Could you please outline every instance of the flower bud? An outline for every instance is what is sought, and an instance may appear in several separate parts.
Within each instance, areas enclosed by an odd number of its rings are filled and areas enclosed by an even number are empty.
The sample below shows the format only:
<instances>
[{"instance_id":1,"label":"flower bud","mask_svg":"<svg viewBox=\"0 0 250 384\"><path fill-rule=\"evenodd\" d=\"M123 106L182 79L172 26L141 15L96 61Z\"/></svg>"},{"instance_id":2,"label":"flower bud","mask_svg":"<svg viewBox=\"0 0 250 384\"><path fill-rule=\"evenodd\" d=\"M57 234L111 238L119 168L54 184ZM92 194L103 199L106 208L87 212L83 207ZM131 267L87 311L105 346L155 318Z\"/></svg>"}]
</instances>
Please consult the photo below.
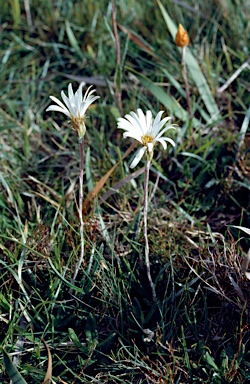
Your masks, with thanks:
<instances>
[{"instance_id":1,"label":"flower bud","mask_svg":"<svg viewBox=\"0 0 250 384\"><path fill-rule=\"evenodd\" d=\"M177 33L175 39L176 45L180 47L188 46L189 42L189 36L187 32L180 23L178 26L178 28Z\"/></svg>"}]
</instances>

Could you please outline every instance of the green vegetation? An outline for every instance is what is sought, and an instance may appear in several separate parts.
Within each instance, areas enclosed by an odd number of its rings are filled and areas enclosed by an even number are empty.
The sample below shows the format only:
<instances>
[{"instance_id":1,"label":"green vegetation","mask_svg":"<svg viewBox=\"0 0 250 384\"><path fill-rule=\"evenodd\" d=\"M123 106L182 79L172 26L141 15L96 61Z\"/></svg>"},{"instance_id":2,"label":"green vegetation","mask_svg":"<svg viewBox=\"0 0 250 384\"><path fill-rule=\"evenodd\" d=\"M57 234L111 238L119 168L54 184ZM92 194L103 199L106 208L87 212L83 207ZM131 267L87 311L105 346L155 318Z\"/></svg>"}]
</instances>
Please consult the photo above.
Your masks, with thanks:
<instances>
[{"instance_id":1,"label":"green vegetation","mask_svg":"<svg viewBox=\"0 0 250 384\"><path fill-rule=\"evenodd\" d=\"M2 2L0 20L0 160L0 345L0 382L10 383L8 371L15 383L72 383L242 383L250 381L249 280L241 273L241 263L249 248L249 236L234 225L250 228L250 138L248 129L250 116L249 28L250 10L249 0L167 1L147 0L145 4L134 0L116 0L117 23L122 59L117 61L117 49L112 22L112 2L107 0L90 1L78 0L36 0L30 1L11 0ZM157 299L153 302L145 266L142 212L143 200L143 161L133 171L129 167L133 152L126 153L133 140L123 139L121 131L117 129L117 117L140 108L156 113L162 109L180 128L170 133L177 145L164 152L159 144L156 148L150 171L148 225L151 272ZM50 104L50 95L60 98L61 89L66 91L70 81L75 91L81 81L93 86L100 98L89 108L85 141L84 199L83 203L85 247L84 261L75 281L72 280L80 253L80 242L78 208L79 146L77 138L64 115L45 111ZM189 119L181 62L181 51L173 41L178 23L182 24L191 36L186 59L193 119Z\"/></svg>"}]
</instances>

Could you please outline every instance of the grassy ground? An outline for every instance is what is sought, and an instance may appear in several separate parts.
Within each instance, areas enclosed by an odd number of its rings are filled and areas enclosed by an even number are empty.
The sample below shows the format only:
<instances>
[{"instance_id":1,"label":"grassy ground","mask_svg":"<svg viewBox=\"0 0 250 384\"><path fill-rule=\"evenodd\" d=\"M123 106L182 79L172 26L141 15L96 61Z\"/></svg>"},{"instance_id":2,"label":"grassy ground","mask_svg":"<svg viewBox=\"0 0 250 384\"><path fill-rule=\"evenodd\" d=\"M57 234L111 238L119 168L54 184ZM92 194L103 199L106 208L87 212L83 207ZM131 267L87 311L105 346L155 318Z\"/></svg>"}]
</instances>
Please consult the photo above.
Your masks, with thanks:
<instances>
[{"instance_id":1,"label":"grassy ground","mask_svg":"<svg viewBox=\"0 0 250 384\"><path fill-rule=\"evenodd\" d=\"M28 1L2 1L0 35L0 159L0 265L0 341L4 349L0 353L0 380L8 384L12 360L26 383L43 383L46 372L54 383L246 383L250 380L249 311L249 281L241 272L241 264L249 247L249 235L231 226L238 225L250 228L250 209L249 188L250 163L249 154L250 83L249 66L235 73L249 58L250 8L248 0L162 1L147 0L144 5L134 0L117 0L117 21L122 63L117 66L116 45L113 30L111 1L36 0ZM172 136L177 145L166 152L157 147L150 174L148 227L152 278L156 288L157 300L153 303L145 268L142 223L143 175L136 167L137 172L129 181L131 153L121 160L132 141L123 139L115 121L121 114L118 107L126 113L139 107L144 110L151 109L154 115L162 108L179 127ZM79 154L77 137L62 114L44 111L50 105L49 94L58 97L71 81L75 90L82 80L88 85L93 84L101 98L90 108L85 141L84 204L85 239L85 259L74 284L71 283L80 252L78 201ZM181 66L181 54L172 37L179 21L189 31L191 58L187 56L188 74L194 119L189 120ZM85 199L96 183L97 195ZM236 73L235 79L223 90L219 89ZM119 106L119 69L121 74L121 105ZM97 184L106 175L105 183Z\"/></svg>"}]
</instances>

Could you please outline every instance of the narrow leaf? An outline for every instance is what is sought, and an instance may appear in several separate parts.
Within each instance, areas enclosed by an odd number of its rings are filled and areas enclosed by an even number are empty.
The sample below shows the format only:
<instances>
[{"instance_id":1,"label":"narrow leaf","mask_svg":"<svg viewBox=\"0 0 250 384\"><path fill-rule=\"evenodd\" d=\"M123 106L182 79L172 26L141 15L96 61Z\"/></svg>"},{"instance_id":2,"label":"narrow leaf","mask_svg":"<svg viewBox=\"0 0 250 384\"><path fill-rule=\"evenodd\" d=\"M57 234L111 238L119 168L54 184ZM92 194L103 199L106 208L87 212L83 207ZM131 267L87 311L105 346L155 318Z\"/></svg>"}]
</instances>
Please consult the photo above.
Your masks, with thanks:
<instances>
[{"instance_id":1,"label":"narrow leaf","mask_svg":"<svg viewBox=\"0 0 250 384\"><path fill-rule=\"evenodd\" d=\"M238 229L239 229L243 231L249 235L250 235L250 228L245 227L241 226L238 226L232 225L230 226Z\"/></svg>"},{"instance_id":2,"label":"narrow leaf","mask_svg":"<svg viewBox=\"0 0 250 384\"><path fill-rule=\"evenodd\" d=\"M185 156L194 158L199 161L205 164L207 164L207 161L203 159L203 158L196 154L188 152L179 152L179 154Z\"/></svg>"},{"instance_id":3,"label":"narrow leaf","mask_svg":"<svg viewBox=\"0 0 250 384\"><path fill-rule=\"evenodd\" d=\"M107 200L110 196L114 194L126 184L140 175L144 172L145 168L144 166L136 171L130 174L121 180L116 183L106 192L100 197L99 201L99 205L100 205Z\"/></svg>"},{"instance_id":4,"label":"narrow leaf","mask_svg":"<svg viewBox=\"0 0 250 384\"><path fill-rule=\"evenodd\" d=\"M249 127L250 115L250 106L246 112L243 122L241 127L240 132L238 139L238 147L239 149L242 145L244 141L246 133Z\"/></svg>"},{"instance_id":5,"label":"narrow leaf","mask_svg":"<svg viewBox=\"0 0 250 384\"><path fill-rule=\"evenodd\" d=\"M78 292L81 292L83 294L86 292L82 289L84 288L80 288L74 285L64 278L57 270L53 264L50 258L47 259L49 263L51 268L54 272L59 278L61 280L66 284L64 285L66 285L72 289Z\"/></svg>"},{"instance_id":6,"label":"narrow leaf","mask_svg":"<svg viewBox=\"0 0 250 384\"><path fill-rule=\"evenodd\" d=\"M27 384L27 383L22 376L18 371L16 367L13 363L6 351L3 349L4 362L6 370L9 376L12 381L12 384Z\"/></svg>"},{"instance_id":7,"label":"narrow leaf","mask_svg":"<svg viewBox=\"0 0 250 384\"><path fill-rule=\"evenodd\" d=\"M131 40L143 50L147 52L157 59L158 61L158 56L153 52L152 48L147 42L134 32L121 25L119 25L120 29L125 33L127 34L130 39Z\"/></svg>"},{"instance_id":8,"label":"narrow leaf","mask_svg":"<svg viewBox=\"0 0 250 384\"><path fill-rule=\"evenodd\" d=\"M91 192L89 192L86 198L83 203L83 213L86 213L87 211L90 207L92 203L92 202L95 198L106 182L116 168L119 163L118 161L97 183ZM122 159L123 160L129 155L134 148L136 144L137 143L133 143L128 149L125 153Z\"/></svg>"},{"instance_id":9,"label":"narrow leaf","mask_svg":"<svg viewBox=\"0 0 250 384\"><path fill-rule=\"evenodd\" d=\"M187 46L186 55L186 63L188 67L191 76L207 109L210 115L212 120L218 119L219 114L219 110L216 103L211 91L197 61ZM163 6L160 0L157 0L158 4L163 16L167 26L174 40L177 31L177 27L172 20Z\"/></svg>"},{"instance_id":10,"label":"narrow leaf","mask_svg":"<svg viewBox=\"0 0 250 384\"><path fill-rule=\"evenodd\" d=\"M69 336L70 338L77 348L81 350L81 352L85 353L86 354L88 353L88 349L87 349L86 345L82 344L77 336L75 332L72 328L69 328L68 330Z\"/></svg>"},{"instance_id":11,"label":"narrow leaf","mask_svg":"<svg viewBox=\"0 0 250 384\"><path fill-rule=\"evenodd\" d=\"M75 50L82 59L83 55L76 38L73 32L69 22L67 19L65 22L66 31L70 44Z\"/></svg>"},{"instance_id":12,"label":"narrow leaf","mask_svg":"<svg viewBox=\"0 0 250 384\"><path fill-rule=\"evenodd\" d=\"M203 356L203 358L207 364L211 367L213 367L215 371L219 372L220 371L214 360L214 359L206 350L206 352Z\"/></svg>"},{"instance_id":13,"label":"narrow leaf","mask_svg":"<svg viewBox=\"0 0 250 384\"><path fill-rule=\"evenodd\" d=\"M43 384L50 384L52 376L52 358L49 347L48 346L44 339L42 339L42 341L47 351L48 357L48 362L47 371L44 380Z\"/></svg>"},{"instance_id":14,"label":"narrow leaf","mask_svg":"<svg viewBox=\"0 0 250 384\"><path fill-rule=\"evenodd\" d=\"M148 89L165 107L165 108L179 119L184 122L188 121L189 120L189 116L187 111L183 109L176 99L175 98L170 96L165 92L164 92L162 88L156 85L149 79L138 72L130 68L129 69L130 71L134 73L144 87ZM194 118L193 117L192 123L193 121L193 126L196 127L200 126L201 124L198 119Z\"/></svg>"},{"instance_id":15,"label":"narrow leaf","mask_svg":"<svg viewBox=\"0 0 250 384\"><path fill-rule=\"evenodd\" d=\"M89 352L92 354L96 347L98 343L98 336L97 327L95 319L95 317L90 313L87 319L85 330L87 344L89 349Z\"/></svg>"},{"instance_id":16,"label":"narrow leaf","mask_svg":"<svg viewBox=\"0 0 250 384\"><path fill-rule=\"evenodd\" d=\"M91 161L90 152L90 148L88 147L86 152L85 165L86 173L86 177L87 187L89 192L93 190L94 186L91 170Z\"/></svg>"}]
</instances>

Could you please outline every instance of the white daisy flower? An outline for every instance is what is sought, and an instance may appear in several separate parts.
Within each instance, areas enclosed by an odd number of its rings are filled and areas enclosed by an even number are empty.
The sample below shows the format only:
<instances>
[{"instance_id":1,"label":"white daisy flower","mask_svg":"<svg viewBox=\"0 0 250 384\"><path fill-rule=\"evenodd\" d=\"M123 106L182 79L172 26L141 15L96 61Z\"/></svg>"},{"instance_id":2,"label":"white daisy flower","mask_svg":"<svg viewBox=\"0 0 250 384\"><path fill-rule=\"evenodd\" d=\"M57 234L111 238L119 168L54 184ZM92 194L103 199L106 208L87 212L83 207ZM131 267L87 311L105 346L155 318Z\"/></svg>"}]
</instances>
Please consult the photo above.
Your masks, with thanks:
<instances>
[{"instance_id":1,"label":"white daisy flower","mask_svg":"<svg viewBox=\"0 0 250 384\"><path fill-rule=\"evenodd\" d=\"M99 96L93 96L95 89L90 90L92 86L89 87L83 97L82 89L85 83L81 83L78 89L74 95L71 82L68 86L68 98L62 90L61 92L61 96L64 102L64 104L57 98L53 96L49 97L58 105L52 105L47 108L46 111L56 111L64 113L65 115L69 117L72 123L73 129L75 131L78 133L79 139L82 139L84 135L86 130L85 123L86 112L88 108L93 102L99 98Z\"/></svg>"},{"instance_id":2,"label":"white daisy flower","mask_svg":"<svg viewBox=\"0 0 250 384\"><path fill-rule=\"evenodd\" d=\"M161 120L161 117L164 111L158 112L154 120L152 116L152 112L148 110L145 115L141 109L137 109L137 113L131 111L130 114L125 115L125 118L118 118L118 128L125 130L123 134L123 138L131 137L140 142L142 146L138 149L132 162L130 166L132 169L137 165L146 151L151 161L154 147L157 142L160 142L166 151L167 146L166 142L168 142L175 147L175 142L171 138L163 137L163 134L170 129L175 129L175 125L171 125L165 126L165 125L172 117L166 117Z\"/></svg>"}]
</instances>

